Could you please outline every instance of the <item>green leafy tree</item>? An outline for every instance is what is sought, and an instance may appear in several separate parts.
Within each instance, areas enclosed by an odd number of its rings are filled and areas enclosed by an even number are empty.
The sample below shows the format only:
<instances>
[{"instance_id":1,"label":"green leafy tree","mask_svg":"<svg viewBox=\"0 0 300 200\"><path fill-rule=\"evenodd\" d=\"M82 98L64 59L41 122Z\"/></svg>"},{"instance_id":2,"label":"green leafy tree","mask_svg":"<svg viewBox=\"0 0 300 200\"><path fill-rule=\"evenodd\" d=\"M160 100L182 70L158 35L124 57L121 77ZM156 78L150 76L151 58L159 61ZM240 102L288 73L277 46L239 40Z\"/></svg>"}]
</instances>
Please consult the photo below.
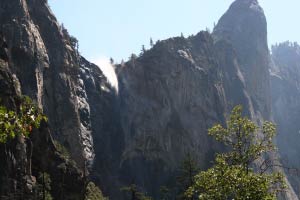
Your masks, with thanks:
<instances>
[{"instance_id":1,"label":"green leafy tree","mask_svg":"<svg viewBox=\"0 0 300 200\"><path fill-rule=\"evenodd\" d=\"M35 105L29 97L22 96L15 101L18 106L13 110L8 110L5 106L0 106L0 145L4 148L5 157L7 164L16 162L13 155L24 150L21 148L15 148L14 144L15 138L24 140L28 145L28 148L31 148L26 152L29 159L32 155L32 150L33 146L29 136L35 128L39 128L41 121L47 119ZM25 182L20 182L19 185L20 185L16 191L10 194L13 198L11 199L23 199L27 198L23 190ZM25 175L21 165L18 165L17 176L22 177ZM31 166L28 167L31 169Z\"/></svg>"},{"instance_id":2,"label":"green leafy tree","mask_svg":"<svg viewBox=\"0 0 300 200\"><path fill-rule=\"evenodd\" d=\"M30 99L29 97L22 97L20 107L19 107L17 112L8 110L5 106L0 106L0 143L8 143L6 142L13 139L17 136L23 136L27 139L33 129L34 128L39 128L40 124L42 120L47 120L47 118L43 115L42 115L40 111Z\"/></svg>"},{"instance_id":3,"label":"green leafy tree","mask_svg":"<svg viewBox=\"0 0 300 200\"><path fill-rule=\"evenodd\" d=\"M277 199L276 194L280 191L279 189L283 187L283 178L282 174L278 173L270 174L266 174L262 175L258 173L254 173L252 170L247 172L241 165L229 165L221 156L216 159L216 165L204 172L199 173L195 178L195 184L188 189L186 193L187 197L197 194L198 199L203 200L216 200L233 199L242 200L246 199L257 200L273 200Z\"/></svg>"},{"instance_id":4,"label":"green leafy tree","mask_svg":"<svg viewBox=\"0 0 300 200\"><path fill-rule=\"evenodd\" d=\"M214 126L208 131L210 135L216 138L216 140L222 142L230 148L229 152L217 155L215 165L206 171L200 173L196 176L194 185L187 190L186 196L190 197L196 194L198 199L213 200L235 199L240 200L246 199L259 200L269 200L276 199L277 194L285 188L285 184L281 173L271 173L265 174L266 170L255 173L252 167L255 161L259 159L263 159L264 155L268 152L274 151L274 146L272 140L275 135L276 131L275 125L270 122L264 122L261 128L246 117L242 116L242 106L236 106L233 110L227 123L227 128L219 124Z\"/></svg>"}]
</instances>

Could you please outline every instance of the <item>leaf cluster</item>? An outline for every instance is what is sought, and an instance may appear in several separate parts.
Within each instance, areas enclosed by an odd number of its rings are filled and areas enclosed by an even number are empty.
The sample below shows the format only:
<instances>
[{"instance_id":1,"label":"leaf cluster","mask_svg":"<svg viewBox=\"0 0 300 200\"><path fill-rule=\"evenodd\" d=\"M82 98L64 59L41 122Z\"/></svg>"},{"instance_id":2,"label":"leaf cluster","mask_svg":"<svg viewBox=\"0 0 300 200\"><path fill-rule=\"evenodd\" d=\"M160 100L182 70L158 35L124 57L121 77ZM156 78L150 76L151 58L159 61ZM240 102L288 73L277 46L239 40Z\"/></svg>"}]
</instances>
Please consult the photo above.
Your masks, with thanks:
<instances>
[{"instance_id":1,"label":"leaf cluster","mask_svg":"<svg viewBox=\"0 0 300 200\"><path fill-rule=\"evenodd\" d=\"M273 138L276 133L276 128L274 124L267 121L263 123L262 127L259 127L247 117L242 116L242 106L236 106L231 113L230 118L227 122L227 127L223 127L222 125L218 124L214 126L208 130L208 134L214 137L218 141L223 143L231 148L230 152L222 154L228 163L232 165L242 165L245 169L249 168L249 165L259 158L261 158L264 153L270 152L275 150L275 147L273 143Z\"/></svg>"},{"instance_id":2,"label":"leaf cluster","mask_svg":"<svg viewBox=\"0 0 300 200\"><path fill-rule=\"evenodd\" d=\"M257 159L264 159L264 154L276 150L272 141L276 133L276 126L270 122L264 122L261 128L256 125L256 124L246 117L242 116L242 106L236 106L232 111L226 127L218 124L209 129L209 135L213 136L218 141L222 142L230 148L229 152L216 155L216 161L214 166L206 171L201 172L195 176L195 182L185 193L186 197L189 198L196 195L199 200L214 200L233 199L242 200L246 199L259 200L275 200L278 193L286 188L286 186L282 173L271 173L267 174L263 173L256 173L251 167Z\"/></svg>"},{"instance_id":3,"label":"leaf cluster","mask_svg":"<svg viewBox=\"0 0 300 200\"><path fill-rule=\"evenodd\" d=\"M191 197L196 194L199 200L218 200L231 199L242 200L246 199L257 200L277 200L276 196L280 189L281 188L285 187L283 179L283 175L281 173L267 174L262 175L255 173L251 170L247 172L241 165L228 165L222 157L218 157L216 160L216 165L204 172L199 173L195 178L195 184L186 191L186 196Z\"/></svg>"},{"instance_id":4,"label":"leaf cluster","mask_svg":"<svg viewBox=\"0 0 300 200\"><path fill-rule=\"evenodd\" d=\"M39 128L41 121L43 120L47 121L47 119L35 105L31 100L29 97L25 96L21 98L21 103L18 109L18 111L12 111L3 106L0 106L0 143L5 143L9 140L13 140L16 136L21 135L25 137L28 137L33 130L35 128Z\"/></svg>"}]
</instances>

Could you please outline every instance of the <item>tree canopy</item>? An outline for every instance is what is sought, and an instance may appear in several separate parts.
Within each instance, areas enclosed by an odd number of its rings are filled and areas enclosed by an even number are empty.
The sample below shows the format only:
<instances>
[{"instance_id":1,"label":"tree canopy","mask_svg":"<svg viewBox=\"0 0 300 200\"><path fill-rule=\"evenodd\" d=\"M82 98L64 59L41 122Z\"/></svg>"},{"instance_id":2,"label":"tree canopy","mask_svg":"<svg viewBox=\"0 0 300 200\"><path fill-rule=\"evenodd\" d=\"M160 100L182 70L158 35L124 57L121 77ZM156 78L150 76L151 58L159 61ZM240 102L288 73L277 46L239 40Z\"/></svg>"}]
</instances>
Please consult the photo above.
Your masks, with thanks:
<instances>
[{"instance_id":1,"label":"tree canopy","mask_svg":"<svg viewBox=\"0 0 300 200\"><path fill-rule=\"evenodd\" d=\"M285 185L282 174L277 172L270 173L260 172L255 172L253 168L255 160L264 159L264 154L275 150L272 140L276 133L275 125L270 122L264 122L262 127L257 126L256 124L246 117L242 116L242 106L236 106L232 111L226 127L224 127L220 124L215 125L208 131L211 136L215 137L216 140L221 142L228 146L230 150L229 152L218 154L216 157L215 165L211 168L196 175L194 185L189 188L186 193L186 197L190 197L196 195L201 200L218 200L231 199L242 200L246 199L259 200L275 200L278 193L284 189Z\"/></svg>"}]
</instances>

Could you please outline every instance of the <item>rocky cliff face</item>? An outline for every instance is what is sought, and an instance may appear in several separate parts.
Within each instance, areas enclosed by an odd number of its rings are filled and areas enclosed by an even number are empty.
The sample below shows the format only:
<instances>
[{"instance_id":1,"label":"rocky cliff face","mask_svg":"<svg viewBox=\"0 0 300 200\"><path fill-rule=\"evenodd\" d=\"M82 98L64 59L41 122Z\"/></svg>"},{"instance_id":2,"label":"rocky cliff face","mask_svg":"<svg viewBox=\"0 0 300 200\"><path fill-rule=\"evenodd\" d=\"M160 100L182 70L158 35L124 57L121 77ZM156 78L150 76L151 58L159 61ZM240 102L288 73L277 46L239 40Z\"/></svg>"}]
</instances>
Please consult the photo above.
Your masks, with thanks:
<instances>
[{"instance_id":1,"label":"rocky cliff face","mask_svg":"<svg viewBox=\"0 0 300 200\"><path fill-rule=\"evenodd\" d=\"M76 50L72 44L72 40L65 29L59 25L47 6L46 1L25 0L19 1L12 1L1 1L0 19L1 29L1 33L7 42L8 50L8 61L10 69L16 76L20 83L22 94L27 95L36 100L39 106L49 118L50 126L55 138L65 145L70 150L73 157L82 168L84 165L84 160L92 160L94 155L90 126L90 108L87 102L85 89L79 76L80 64L79 65L80 58L77 54Z\"/></svg>"},{"instance_id":2,"label":"rocky cliff face","mask_svg":"<svg viewBox=\"0 0 300 200\"><path fill-rule=\"evenodd\" d=\"M30 138L17 137L17 138L4 144L0 144L0 157L1 161L0 166L0 199L38 199L40 185L42 184L38 178L42 174L50 175L52 192L51 195L56 199L82 199L84 195L85 178L83 173L71 162L65 159L58 151L53 142L47 122L43 122L38 130L33 131ZM0 37L1 44L0 69L0 91L1 105L5 106L10 110L16 110L19 108L21 91L20 84L15 75L10 71L8 62L9 58L7 53L8 51L6 42Z\"/></svg>"},{"instance_id":3,"label":"rocky cliff face","mask_svg":"<svg viewBox=\"0 0 300 200\"><path fill-rule=\"evenodd\" d=\"M287 173L295 190L296 190L299 195L299 181L298 174L299 176L298 166L300 166L300 161L298 157L300 137L299 136L300 124L299 126L300 114L300 46L296 43L292 43L286 42L273 47L272 52L273 66L272 64L271 72L272 104L274 119L278 126L278 131L277 142L279 150L286 166L290 168Z\"/></svg>"},{"instance_id":4,"label":"rocky cliff face","mask_svg":"<svg viewBox=\"0 0 300 200\"><path fill-rule=\"evenodd\" d=\"M158 195L159 187L170 180L187 154L192 153L201 163L201 167L206 167L218 147L206 134L207 128L215 122L223 121L224 108L223 103L224 89L221 84L218 63L215 56L215 51L212 37L207 33L203 32L190 39L174 38L156 44L153 49L146 51L140 58L133 58L123 66L119 66L119 89L121 126L124 133L124 148L121 160L122 178L125 182L132 180L138 185L144 186L151 194Z\"/></svg>"},{"instance_id":5,"label":"rocky cliff face","mask_svg":"<svg viewBox=\"0 0 300 200\"><path fill-rule=\"evenodd\" d=\"M13 99L21 95L27 95L32 98L48 117L49 121L36 134L32 134L33 156L27 156L28 146L23 142L19 142L23 152L21 157L12 156L17 163L5 162L1 167L4 171L1 184L5 188L1 188L2 194L14 192L13 188L24 189L24 180L30 182L26 185L34 186L34 180L40 172L47 172L50 176L53 183L54 199L82 199L86 180L87 169L92 166L94 158L94 151L92 131L101 126L101 118L96 122L98 107L95 104L92 110L90 104L93 98L88 99L88 95L95 93L105 101L106 97L112 99L114 93L100 70L80 56L76 48L76 39L70 36L65 28L60 26L51 12L45 0L2 0L0 4L0 19L1 71L4 75L1 80L1 95L8 99ZM53 143L52 137L68 149L72 157L76 162L76 168L59 155ZM13 167L25 166L21 174L13 175L15 172ZM30 196L33 190L27 188ZM18 85L7 84L13 81ZM4 161L6 155L1 155ZM7 107L11 105L4 102ZM102 149L102 145L96 149ZM11 109L16 109L12 105ZM92 127L92 123L97 124ZM96 137L99 141L100 136ZM11 149L19 148L16 146ZM88 91L85 86L89 87Z\"/></svg>"},{"instance_id":6,"label":"rocky cliff face","mask_svg":"<svg viewBox=\"0 0 300 200\"><path fill-rule=\"evenodd\" d=\"M267 42L267 29L265 16L262 9L255 0L236 0L222 17L212 33L202 32L186 39L181 37L169 39L158 43L150 50L142 53L140 57L132 57L129 62L118 67L120 97L121 123L124 134L125 144L121 162L121 167L127 176L123 176L125 180L131 179L148 189L151 194L157 195L158 187L166 183L174 174L179 165L188 153L192 153L203 169L213 158L214 152L223 150L207 136L207 129L216 122L224 123L229 110L235 105L239 104L243 105L247 114L258 123L271 118L269 65L270 57Z\"/></svg>"},{"instance_id":7,"label":"rocky cliff face","mask_svg":"<svg viewBox=\"0 0 300 200\"><path fill-rule=\"evenodd\" d=\"M15 158L24 169L21 175L13 177L14 171L11 162L1 163L1 169L7 170L0 175L3 180L0 185L1 190L9 193L14 186L4 187L10 179L15 184L24 183L24 177L29 186L34 184L34 179L41 172L47 172L53 180L54 199L81 199L87 175L97 183L111 199L122 199L120 187L133 183L142 187L144 191L158 198L160 186L165 185L174 180L179 166L187 154L192 154L202 169L207 168L214 157L215 152L225 150L222 146L207 136L207 129L217 122L224 123L228 113L236 104L243 104L245 113L258 123L265 119L271 119L270 75L268 70L271 62L267 42L266 20L263 11L256 0L236 0L220 20L213 33L201 32L188 38L178 37L159 42L138 57L134 56L127 62L116 66L119 83L118 93L110 85L100 69L80 56L76 48L77 42L63 27L59 25L48 7L46 0L1 0L0 5L0 93L5 105L14 109L14 98L20 95L27 95L34 99L49 119L49 123L44 125L31 136L33 147L33 155L28 157L26 153L28 148L26 142L19 142L22 148L21 158ZM52 137L64 145L70 151L71 157L77 162L77 168L60 155L53 143ZM284 103L291 102L283 96L277 96L273 93L276 120ZM282 87L282 78L277 81L279 71L272 74L273 92ZM285 57L276 56L276 66L285 66ZM298 87L297 76L291 81L287 81L293 91ZM297 199L292 191L285 199ZM297 95L291 101L297 102Z\"/></svg>"}]
</instances>

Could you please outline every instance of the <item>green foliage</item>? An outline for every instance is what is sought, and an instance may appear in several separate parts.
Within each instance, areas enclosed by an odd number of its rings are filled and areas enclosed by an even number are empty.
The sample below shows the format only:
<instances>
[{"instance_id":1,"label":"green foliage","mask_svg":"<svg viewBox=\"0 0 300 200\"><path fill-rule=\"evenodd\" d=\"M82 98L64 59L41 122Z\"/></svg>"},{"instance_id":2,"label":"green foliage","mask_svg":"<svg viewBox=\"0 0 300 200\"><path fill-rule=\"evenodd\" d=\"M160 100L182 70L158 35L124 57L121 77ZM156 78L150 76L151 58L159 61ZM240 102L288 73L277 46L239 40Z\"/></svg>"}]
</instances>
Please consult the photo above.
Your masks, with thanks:
<instances>
[{"instance_id":1,"label":"green foliage","mask_svg":"<svg viewBox=\"0 0 300 200\"><path fill-rule=\"evenodd\" d=\"M140 192L135 184L131 184L131 185L124 187L121 188L121 191L126 192L128 195L129 193L130 198L128 199L133 200L152 200L152 198L145 195L144 193Z\"/></svg>"},{"instance_id":2,"label":"green foliage","mask_svg":"<svg viewBox=\"0 0 300 200\"><path fill-rule=\"evenodd\" d=\"M219 124L209 129L209 135L214 136L219 141L230 147L231 151L217 155L215 165L206 171L199 173L195 178L195 183L186 192L187 199L195 195L201 200L215 200L232 199L241 200L245 199L262 200L271 200L276 199L276 195L286 187L281 173L264 174L263 172L259 173L255 173L251 167L256 159L263 159L263 154L275 150L274 146L271 139L275 136L276 130L275 126L270 122L265 122L261 128L260 128L247 118L242 116L242 106L238 106L233 109L226 128Z\"/></svg>"},{"instance_id":3,"label":"green foliage","mask_svg":"<svg viewBox=\"0 0 300 200\"><path fill-rule=\"evenodd\" d=\"M204 172L199 173L195 178L195 184L186 191L186 196L190 197L196 194L199 200L217 200L232 199L241 200L245 199L258 200L277 200L276 195L283 183L283 177L281 173L267 174L262 175L255 173L251 170L247 172L241 165L228 165L222 157L218 157L216 160L216 165Z\"/></svg>"},{"instance_id":4,"label":"green foliage","mask_svg":"<svg viewBox=\"0 0 300 200\"><path fill-rule=\"evenodd\" d=\"M242 106L236 106L231 113L229 121L227 123L227 128L224 128L221 124L216 125L209 129L208 134L215 137L217 141L223 142L226 145L230 147L232 151L222 155L229 164L234 165L242 165L246 169L248 169L249 165L261 157L264 153L274 151L275 149L274 145L272 140L276 133L276 129L275 125L270 122L264 122L262 128L259 128L256 124L246 117L242 116Z\"/></svg>"},{"instance_id":5,"label":"green foliage","mask_svg":"<svg viewBox=\"0 0 300 200\"><path fill-rule=\"evenodd\" d=\"M51 200L53 199L50 192L51 190L51 182L50 175L48 173L42 172L44 173L40 173L37 180L37 199L47 200Z\"/></svg>"},{"instance_id":6,"label":"green foliage","mask_svg":"<svg viewBox=\"0 0 300 200\"><path fill-rule=\"evenodd\" d=\"M16 136L21 135L25 137L28 137L34 128L39 128L40 124L42 120L47 120L47 118L43 115L42 115L40 111L30 99L29 97L22 97L20 107L18 108L18 112L12 111L7 110L7 108L3 106L0 106L0 143L5 143L9 140L14 139Z\"/></svg>"},{"instance_id":7,"label":"green foliage","mask_svg":"<svg viewBox=\"0 0 300 200\"><path fill-rule=\"evenodd\" d=\"M108 198L104 197L101 191L93 182L89 182L86 188L85 200L108 200Z\"/></svg>"}]
</instances>

